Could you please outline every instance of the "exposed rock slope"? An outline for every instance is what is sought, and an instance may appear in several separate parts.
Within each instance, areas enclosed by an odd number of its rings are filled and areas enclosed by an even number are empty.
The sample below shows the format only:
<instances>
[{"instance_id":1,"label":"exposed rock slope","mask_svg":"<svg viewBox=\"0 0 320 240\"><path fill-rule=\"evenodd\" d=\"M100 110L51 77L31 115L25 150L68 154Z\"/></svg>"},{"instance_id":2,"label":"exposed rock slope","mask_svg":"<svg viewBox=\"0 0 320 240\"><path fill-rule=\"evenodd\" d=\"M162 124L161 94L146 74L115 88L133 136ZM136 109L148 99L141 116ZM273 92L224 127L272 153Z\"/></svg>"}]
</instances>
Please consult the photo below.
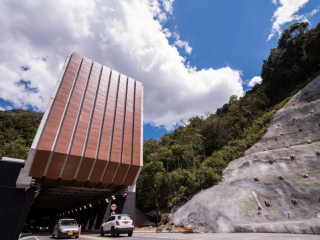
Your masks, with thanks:
<instances>
[{"instance_id":1,"label":"exposed rock slope","mask_svg":"<svg viewBox=\"0 0 320 240\"><path fill-rule=\"evenodd\" d=\"M224 180L218 185L200 192L175 212L173 216L173 224L178 225L185 225L189 224L202 231L221 232L239 232L243 231L260 232L320 233L320 93L320 75L299 92L281 109L275 115L267 132L259 142L246 151L245 156L231 162L224 172Z\"/></svg>"}]
</instances>

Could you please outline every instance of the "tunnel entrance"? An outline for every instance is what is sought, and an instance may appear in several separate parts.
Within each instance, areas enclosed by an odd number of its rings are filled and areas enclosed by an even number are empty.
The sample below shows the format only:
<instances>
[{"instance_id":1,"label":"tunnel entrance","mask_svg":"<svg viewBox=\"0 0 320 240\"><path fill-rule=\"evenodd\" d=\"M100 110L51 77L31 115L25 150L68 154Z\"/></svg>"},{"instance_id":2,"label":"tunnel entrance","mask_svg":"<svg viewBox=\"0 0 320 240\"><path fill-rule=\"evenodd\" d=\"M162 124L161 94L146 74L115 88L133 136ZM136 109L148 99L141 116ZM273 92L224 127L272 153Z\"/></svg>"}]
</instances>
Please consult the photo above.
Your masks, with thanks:
<instances>
[{"instance_id":1,"label":"tunnel entrance","mask_svg":"<svg viewBox=\"0 0 320 240\"><path fill-rule=\"evenodd\" d=\"M51 231L60 218L71 218L76 219L78 224L82 227L83 230L95 229L99 229L103 221L107 220L111 213L110 209L113 202L118 206L116 213L122 213L129 214L131 218L135 221L135 194L133 193L127 195L125 191L119 192L110 192L84 189L82 188L73 189L65 187L45 186L41 186L37 193L37 195L32 204L26 221L27 226L29 231Z\"/></svg>"},{"instance_id":2,"label":"tunnel entrance","mask_svg":"<svg viewBox=\"0 0 320 240\"><path fill-rule=\"evenodd\" d=\"M6 228L6 223L0 224L1 240L8 239L18 239L17 232L21 231L25 218L30 227L39 229L40 225L46 225L45 230L50 229L60 218L75 218L83 229L97 229L103 220L110 216L110 204L115 203L118 207L116 213L128 213L134 220L135 212L135 188L138 177L143 166L142 148L143 134L143 86L140 82L102 65L77 53L68 54L30 149L27 159L7 159L14 173L7 177L0 179L0 190L7 195L0 196L3 210L0 214L2 219L14 219L10 226L17 226L13 229ZM15 209L14 215L11 210L5 211L6 206L10 209ZM3 167L0 171L5 176L6 171ZM16 196L20 196L19 201ZM19 211L24 213L19 215Z\"/></svg>"}]
</instances>

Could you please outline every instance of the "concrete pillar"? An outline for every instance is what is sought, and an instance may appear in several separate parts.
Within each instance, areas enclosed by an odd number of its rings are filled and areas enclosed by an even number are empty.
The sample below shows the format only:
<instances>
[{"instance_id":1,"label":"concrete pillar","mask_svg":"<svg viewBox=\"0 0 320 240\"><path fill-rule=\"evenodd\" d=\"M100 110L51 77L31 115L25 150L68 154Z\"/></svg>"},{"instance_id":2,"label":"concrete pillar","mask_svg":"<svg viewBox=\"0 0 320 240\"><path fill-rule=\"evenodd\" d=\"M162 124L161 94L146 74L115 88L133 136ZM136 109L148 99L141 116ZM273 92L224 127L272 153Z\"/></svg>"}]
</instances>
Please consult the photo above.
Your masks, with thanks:
<instances>
[{"instance_id":1,"label":"concrete pillar","mask_svg":"<svg viewBox=\"0 0 320 240\"><path fill-rule=\"evenodd\" d=\"M96 229L100 229L102 223L104 218L105 213L107 210L108 204L106 202L102 202L99 206L98 204L97 218L96 225Z\"/></svg>"},{"instance_id":2,"label":"concrete pillar","mask_svg":"<svg viewBox=\"0 0 320 240\"><path fill-rule=\"evenodd\" d=\"M24 164L18 162L6 161L0 160L0 240L17 240L22 230L28 213L35 194L36 188L32 187L26 191L23 189L16 189L16 181L18 177L20 171Z\"/></svg>"}]
</instances>

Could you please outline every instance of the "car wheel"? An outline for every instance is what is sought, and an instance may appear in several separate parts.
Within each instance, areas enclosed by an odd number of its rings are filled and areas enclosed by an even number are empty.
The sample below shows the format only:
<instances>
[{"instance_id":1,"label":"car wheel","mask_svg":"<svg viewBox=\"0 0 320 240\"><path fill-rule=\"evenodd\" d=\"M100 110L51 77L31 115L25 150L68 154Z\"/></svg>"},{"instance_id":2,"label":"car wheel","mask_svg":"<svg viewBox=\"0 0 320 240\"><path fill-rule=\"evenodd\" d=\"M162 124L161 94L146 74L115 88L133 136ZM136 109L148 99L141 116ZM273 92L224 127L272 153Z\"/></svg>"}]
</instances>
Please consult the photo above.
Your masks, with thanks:
<instances>
[{"instance_id":1,"label":"car wheel","mask_svg":"<svg viewBox=\"0 0 320 240\"><path fill-rule=\"evenodd\" d=\"M115 230L113 226L111 229L111 236L114 237L115 237Z\"/></svg>"},{"instance_id":2,"label":"car wheel","mask_svg":"<svg viewBox=\"0 0 320 240\"><path fill-rule=\"evenodd\" d=\"M104 232L102 227L100 230L100 235L103 236L104 236Z\"/></svg>"},{"instance_id":3,"label":"car wheel","mask_svg":"<svg viewBox=\"0 0 320 240\"><path fill-rule=\"evenodd\" d=\"M80 237L78 236L75 237L76 239Z\"/></svg>"},{"instance_id":4,"label":"car wheel","mask_svg":"<svg viewBox=\"0 0 320 240\"><path fill-rule=\"evenodd\" d=\"M133 232L129 232L128 235L130 238L133 234Z\"/></svg>"},{"instance_id":5,"label":"car wheel","mask_svg":"<svg viewBox=\"0 0 320 240\"><path fill-rule=\"evenodd\" d=\"M121 235L118 233L115 235L118 237Z\"/></svg>"}]
</instances>

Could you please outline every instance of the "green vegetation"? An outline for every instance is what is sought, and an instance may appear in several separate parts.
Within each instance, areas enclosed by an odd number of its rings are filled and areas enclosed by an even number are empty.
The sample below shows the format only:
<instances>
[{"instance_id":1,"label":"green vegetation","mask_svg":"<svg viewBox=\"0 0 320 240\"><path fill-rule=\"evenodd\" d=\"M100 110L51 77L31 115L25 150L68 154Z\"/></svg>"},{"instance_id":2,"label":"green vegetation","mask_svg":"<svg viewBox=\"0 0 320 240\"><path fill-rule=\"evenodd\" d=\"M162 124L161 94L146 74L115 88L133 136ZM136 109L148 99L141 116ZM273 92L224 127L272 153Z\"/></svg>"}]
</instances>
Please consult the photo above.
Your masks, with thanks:
<instances>
[{"instance_id":1,"label":"green vegetation","mask_svg":"<svg viewBox=\"0 0 320 240\"><path fill-rule=\"evenodd\" d=\"M278 42L278 47L271 50L268 59L263 62L261 75L263 80L261 84L256 85L239 99L235 96L231 96L229 102L225 104L213 114L208 114L204 117L192 117L187 125L181 126L171 133L164 135L158 140L150 139L144 142L144 167L138 180L137 187L137 205L145 207L157 207L162 217L162 221L166 221L167 214L174 205L189 199L197 192L216 184L221 180L223 171L229 162L244 155L245 151L261 138L268 128L271 120L276 111L282 107L292 96L312 79L320 74L320 23L316 28L308 30L308 23L295 23L284 31Z\"/></svg>"},{"instance_id":2,"label":"green vegetation","mask_svg":"<svg viewBox=\"0 0 320 240\"><path fill-rule=\"evenodd\" d=\"M158 140L150 139L144 142L144 166L137 184L137 205L144 207L157 207L165 222L167 214L174 205L189 199L197 192L216 184L221 180L223 171L229 162L242 156L246 150L259 140L266 131L275 112L282 107L291 96L305 85L312 79L320 74L320 23L315 29L307 30L308 23L295 23L284 31L278 42L278 47L271 50L268 59L263 62L261 75L263 80L261 84L256 85L239 99L235 96L231 96L229 102L225 104L214 113L209 113L204 116L197 116L190 119L187 125L181 126L171 133L163 136ZM30 147L42 117L42 113L20 110L11 110L9 111L0 111L0 157L5 156L26 159Z\"/></svg>"},{"instance_id":3,"label":"green vegetation","mask_svg":"<svg viewBox=\"0 0 320 240\"><path fill-rule=\"evenodd\" d=\"M17 109L17 110L0 111L0 160L3 156L22 159L26 159L31 145L40 123L43 115L43 113L39 113Z\"/></svg>"}]
</instances>

